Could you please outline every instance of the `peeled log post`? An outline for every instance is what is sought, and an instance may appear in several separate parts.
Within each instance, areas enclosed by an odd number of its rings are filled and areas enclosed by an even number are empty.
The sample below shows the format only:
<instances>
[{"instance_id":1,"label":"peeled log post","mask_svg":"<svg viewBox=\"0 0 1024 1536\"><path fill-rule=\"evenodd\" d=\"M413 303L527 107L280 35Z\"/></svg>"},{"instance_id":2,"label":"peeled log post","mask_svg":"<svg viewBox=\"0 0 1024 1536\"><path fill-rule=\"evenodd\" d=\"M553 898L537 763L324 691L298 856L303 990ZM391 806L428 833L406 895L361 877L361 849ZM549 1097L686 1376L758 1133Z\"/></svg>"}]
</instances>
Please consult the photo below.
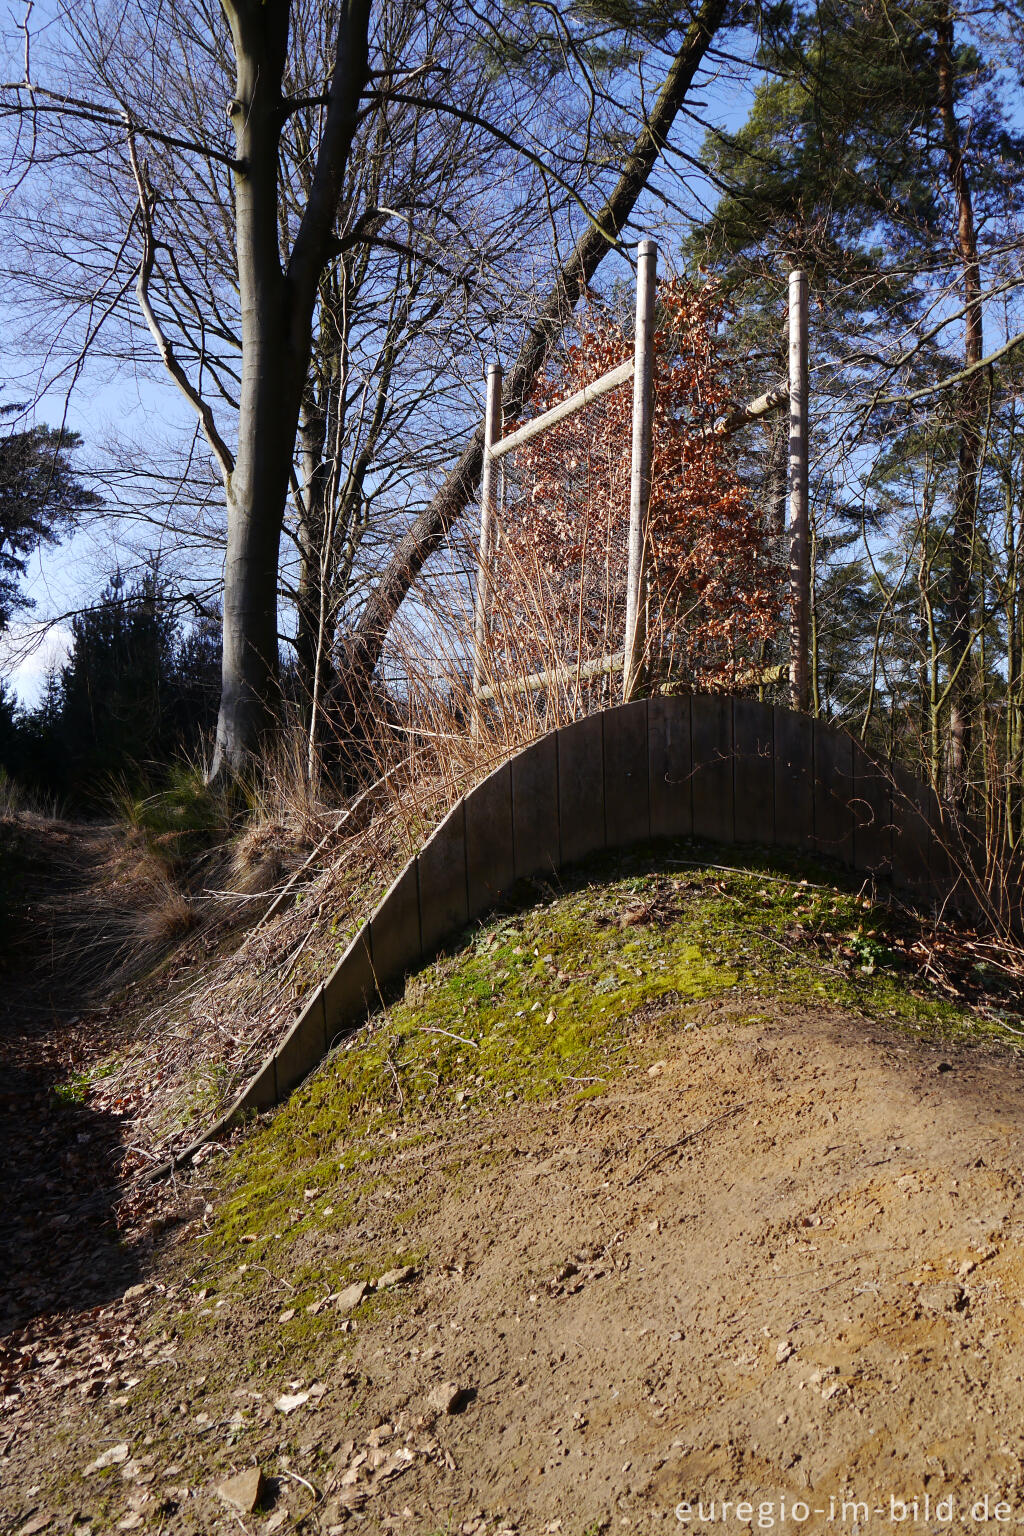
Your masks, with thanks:
<instances>
[{"instance_id":1,"label":"peeled log post","mask_svg":"<svg viewBox=\"0 0 1024 1536\"><path fill-rule=\"evenodd\" d=\"M629 702L641 692L645 676L646 628L646 553L651 482L653 391L654 320L657 272L657 244L651 240L643 240L638 247L638 263L634 357L634 379L627 589L623 670L623 702Z\"/></svg>"},{"instance_id":2,"label":"peeled log post","mask_svg":"<svg viewBox=\"0 0 1024 1536\"><path fill-rule=\"evenodd\" d=\"M807 711L809 699L810 544L809 535L808 464L808 283L806 271L795 269L789 274L789 390L790 412L789 464L790 589L791 611L790 686L792 707L798 711Z\"/></svg>"},{"instance_id":3,"label":"peeled log post","mask_svg":"<svg viewBox=\"0 0 1024 1536\"><path fill-rule=\"evenodd\" d=\"M476 737L480 729L480 690L482 686L489 636L490 568L493 540L494 506L494 484L498 466L490 451L502 436L502 371L500 363L490 363L487 370L484 442L480 500L480 527L475 600L473 672L473 732Z\"/></svg>"}]
</instances>

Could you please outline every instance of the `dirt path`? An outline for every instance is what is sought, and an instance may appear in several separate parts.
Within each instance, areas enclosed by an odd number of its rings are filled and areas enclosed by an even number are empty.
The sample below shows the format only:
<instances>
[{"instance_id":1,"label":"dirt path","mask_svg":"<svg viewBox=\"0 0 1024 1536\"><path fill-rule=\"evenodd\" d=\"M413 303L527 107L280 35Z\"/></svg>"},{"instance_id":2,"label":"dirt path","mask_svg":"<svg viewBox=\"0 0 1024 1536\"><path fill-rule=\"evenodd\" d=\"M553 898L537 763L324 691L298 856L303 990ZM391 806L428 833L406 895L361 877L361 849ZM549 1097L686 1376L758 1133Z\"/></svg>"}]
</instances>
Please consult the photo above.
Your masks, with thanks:
<instances>
[{"instance_id":1,"label":"dirt path","mask_svg":"<svg viewBox=\"0 0 1024 1536\"><path fill-rule=\"evenodd\" d=\"M29 815L0 827L6 908L0 967L0 1165L6 1172L0 1183L0 1336L34 1317L88 1308L119 1294L136 1274L136 1263L121 1247L111 1213L123 1153L121 1121L78 1102L71 1082L107 1049L106 1031L88 1009L94 981L117 954L121 939L104 908L101 873L113 854L111 828L75 826Z\"/></svg>"},{"instance_id":2,"label":"dirt path","mask_svg":"<svg viewBox=\"0 0 1024 1536\"><path fill-rule=\"evenodd\" d=\"M1020 1185L1024 1108L1021 1071L1004 1060L927 1052L849 1019L790 1014L767 1024L715 1026L686 1036L649 1076L567 1116L543 1111L495 1129L486 1168L451 1193L428 1175L427 1264L418 1293L420 1315L363 1335L353 1362L372 1382L362 1419L415 1413L432 1382L450 1380L478 1395L441 1433L456 1465L416 1464L381 1504L415 1511L404 1528L426 1532L480 1509L504 1512L528 1530L674 1525L676 1505L726 1499L810 1504L809 1528L824 1526L831 1496L888 1506L889 1496L1005 1500L1023 1520L1024 1205Z\"/></svg>"},{"instance_id":3,"label":"dirt path","mask_svg":"<svg viewBox=\"0 0 1024 1536\"><path fill-rule=\"evenodd\" d=\"M399 1154L344 1225L293 1250L296 1270L332 1243L338 1253L422 1250L415 1280L328 1322L317 1361L269 1346L261 1367L243 1366L260 1331L286 1337L288 1292L283 1280L253 1300L225 1274L214 1297L185 1287L106 1308L104 1327L112 1338L171 1305L188 1324L172 1346L161 1333L142 1365L110 1369L99 1395L64 1391L0 1450L0 1503L13 1529L278 1532L553 1533L673 1529L885 1530L996 1529L1024 1520L1024 1198L1024 1076L1017 1060L978 1049L940 1052L846 1015L738 1000L707 1006L703 1019L598 1098L464 1115ZM215 1492L226 1476L256 1462L269 1478L261 1514L232 1510ZM121 1461L86 1479L82 1469L112 1447ZM918 1499L918 1519L893 1520L890 1502ZM137 1399L123 1386L127 1370L152 1377ZM454 1413L437 1410L442 1383L459 1390ZM970 1515L987 1498L987 1521Z\"/></svg>"}]
</instances>

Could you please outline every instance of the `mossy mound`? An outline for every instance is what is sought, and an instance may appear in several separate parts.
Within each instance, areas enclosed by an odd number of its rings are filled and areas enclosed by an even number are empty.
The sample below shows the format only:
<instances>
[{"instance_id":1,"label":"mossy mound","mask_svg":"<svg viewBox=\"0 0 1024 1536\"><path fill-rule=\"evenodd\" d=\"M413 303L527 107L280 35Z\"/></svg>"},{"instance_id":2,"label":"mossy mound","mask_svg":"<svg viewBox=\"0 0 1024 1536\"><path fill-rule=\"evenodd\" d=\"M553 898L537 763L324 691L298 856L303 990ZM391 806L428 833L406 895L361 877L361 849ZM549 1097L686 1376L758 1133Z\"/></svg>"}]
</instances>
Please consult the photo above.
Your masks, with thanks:
<instances>
[{"instance_id":1,"label":"mossy mound","mask_svg":"<svg viewBox=\"0 0 1024 1536\"><path fill-rule=\"evenodd\" d=\"M510 1100L539 1099L566 1092L592 1096L674 1031L701 1026L702 1004L730 994L757 1015L781 1004L818 1002L945 1038L1003 1038L1016 1043L1011 1009L952 1002L926 980L915 957L922 944L920 926L906 914L873 901L859 889L830 881L830 871L799 861L749 855L744 868L722 868L691 843L585 865L570 885L524 889L520 907L497 915L467 933L461 946L408 979L403 997L335 1051L322 1068L279 1109L251 1131L225 1167L210 1251L221 1258L238 1254L242 1238L252 1259L263 1263L301 1234L344 1221L399 1148L442 1134L445 1126Z\"/></svg>"}]
</instances>

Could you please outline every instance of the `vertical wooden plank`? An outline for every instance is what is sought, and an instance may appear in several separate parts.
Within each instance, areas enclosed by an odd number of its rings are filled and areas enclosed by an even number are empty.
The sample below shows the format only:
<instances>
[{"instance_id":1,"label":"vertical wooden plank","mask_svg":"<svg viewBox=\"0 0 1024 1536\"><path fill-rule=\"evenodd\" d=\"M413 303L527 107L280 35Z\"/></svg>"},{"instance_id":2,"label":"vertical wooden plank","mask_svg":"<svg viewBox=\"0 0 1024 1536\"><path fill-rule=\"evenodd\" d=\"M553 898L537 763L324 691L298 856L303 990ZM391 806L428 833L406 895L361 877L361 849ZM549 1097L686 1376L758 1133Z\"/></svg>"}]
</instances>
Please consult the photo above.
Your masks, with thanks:
<instances>
[{"instance_id":1,"label":"vertical wooden plank","mask_svg":"<svg viewBox=\"0 0 1024 1536\"><path fill-rule=\"evenodd\" d=\"M516 878L521 879L532 875L550 873L558 867L560 852L558 816L558 778L556 733L549 733L511 760L512 786L514 861Z\"/></svg>"},{"instance_id":2,"label":"vertical wooden plank","mask_svg":"<svg viewBox=\"0 0 1024 1536\"><path fill-rule=\"evenodd\" d=\"M370 921L370 948L374 978L383 996L392 984L420 963L422 956L420 925L418 876L415 858L406 867L394 882Z\"/></svg>"},{"instance_id":3,"label":"vertical wooden plank","mask_svg":"<svg viewBox=\"0 0 1024 1536\"><path fill-rule=\"evenodd\" d=\"M814 840L817 853L851 867L853 861L853 840L854 820L851 802L854 790L853 769L853 743L848 734L816 719L813 724L814 758Z\"/></svg>"},{"instance_id":4,"label":"vertical wooden plank","mask_svg":"<svg viewBox=\"0 0 1024 1536\"><path fill-rule=\"evenodd\" d=\"M941 903L956 883L961 874L958 856L960 851L958 842L949 823L948 813L944 813L938 797L933 788L926 782L923 787L925 815L928 826L929 846L928 856L930 885L930 895L934 901Z\"/></svg>"},{"instance_id":5,"label":"vertical wooden plank","mask_svg":"<svg viewBox=\"0 0 1024 1536\"><path fill-rule=\"evenodd\" d=\"M472 789L465 799L465 818L468 914L470 919L491 908L514 883L511 775L510 764L504 763Z\"/></svg>"},{"instance_id":6,"label":"vertical wooden plank","mask_svg":"<svg viewBox=\"0 0 1024 1536\"><path fill-rule=\"evenodd\" d=\"M481 707L478 696L485 677L489 645L490 571L494 540L494 497L495 463L489 450L502 436L502 370L499 362L490 362L487 368L483 458L480 494L480 527L476 584L474 626L472 732L474 739L479 739L481 724Z\"/></svg>"},{"instance_id":7,"label":"vertical wooden plank","mask_svg":"<svg viewBox=\"0 0 1024 1536\"><path fill-rule=\"evenodd\" d=\"M933 901L941 903L960 877L960 866L956 857L956 839L950 835L950 827L943 815L938 797L930 785L925 785L927 824L929 828L929 870Z\"/></svg>"},{"instance_id":8,"label":"vertical wooden plank","mask_svg":"<svg viewBox=\"0 0 1024 1536\"><path fill-rule=\"evenodd\" d=\"M892 814L891 789L887 771L870 757L859 742L853 741L854 791L852 805L854 821L854 867L859 871L872 874L886 881L891 875L891 848Z\"/></svg>"},{"instance_id":9,"label":"vertical wooden plank","mask_svg":"<svg viewBox=\"0 0 1024 1536\"><path fill-rule=\"evenodd\" d=\"M734 811L732 699L724 695L692 695L691 699L692 787L693 835L698 838L727 842L734 841Z\"/></svg>"},{"instance_id":10,"label":"vertical wooden plank","mask_svg":"<svg viewBox=\"0 0 1024 1536\"><path fill-rule=\"evenodd\" d=\"M892 764L893 810L892 873L893 883L920 899L929 899L931 892L929 852L931 840L925 787L916 775L900 765Z\"/></svg>"},{"instance_id":11,"label":"vertical wooden plank","mask_svg":"<svg viewBox=\"0 0 1024 1536\"><path fill-rule=\"evenodd\" d=\"M790 695L794 710L807 711L809 704L810 541L809 537L808 446L808 277L804 270L794 269L789 272L789 467L790 591Z\"/></svg>"},{"instance_id":12,"label":"vertical wooden plank","mask_svg":"<svg viewBox=\"0 0 1024 1536\"><path fill-rule=\"evenodd\" d=\"M814 848L813 726L810 718L776 706L774 723L775 761L775 832L777 845L810 851Z\"/></svg>"},{"instance_id":13,"label":"vertical wooden plank","mask_svg":"<svg viewBox=\"0 0 1024 1536\"><path fill-rule=\"evenodd\" d=\"M735 698L733 702L735 834L736 842L771 844L775 839L774 812L774 712L772 706L753 699Z\"/></svg>"},{"instance_id":14,"label":"vertical wooden plank","mask_svg":"<svg viewBox=\"0 0 1024 1536\"><path fill-rule=\"evenodd\" d=\"M600 718L603 726L605 833L607 847L621 847L646 840L650 835L650 816L647 699L639 699L602 713Z\"/></svg>"},{"instance_id":15,"label":"vertical wooden plank","mask_svg":"<svg viewBox=\"0 0 1024 1536\"><path fill-rule=\"evenodd\" d=\"M428 956L467 925L469 914L468 904L464 801L460 800L436 830L417 857L419 886L420 930L424 957Z\"/></svg>"},{"instance_id":16,"label":"vertical wooden plank","mask_svg":"<svg viewBox=\"0 0 1024 1536\"><path fill-rule=\"evenodd\" d=\"M986 854L984 826L973 818L955 814L947 809L942 834L942 843L937 848L933 845L930 855L930 865L937 881L941 873L945 877L940 892L949 912L955 913L970 922L987 921L984 915L987 900L983 893L985 888ZM934 820L938 821L938 808L936 804Z\"/></svg>"},{"instance_id":17,"label":"vertical wooden plank","mask_svg":"<svg viewBox=\"0 0 1024 1536\"><path fill-rule=\"evenodd\" d=\"M557 746L560 862L564 865L577 861L605 846L605 803L603 735L601 715L593 715L561 728L556 733Z\"/></svg>"},{"instance_id":18,"label":"vertical wooden plank","mask_svg":"<svg viewBox=\"0 0 1024 1536\"><path fill-rule=\"evenodd\" d=\"M369 929L365 925L356 936L324 984L322 989L327 1049L337 1034L344 1033L360 1022L377 1006L378 996L371 963Z\"/></svg>"},{"instance_id":19,"label":"vertical wooden plank","mask_svg":"<svg viewBox=\"0 0 1024 1536\"><path fill-rule=\"evenodd\" d=\"M652 449L654 336L656 297L657 245L652 239L639 242L634 340L634 377L630 501L627 548L627 588L624 645L623 700L633 702L644 680L646 669L646 611L647 579L646 574Z\"/></svg>"},{"instance_id":20,"label":"vertical wooden plank","mask_svg":"<svg viewBox=\"0 0 1024 1536\"><path fill-rule=\"evenodd\" d=\"M690 706L690 695L672 697L656 696L648 700L649 799L652 837L685 837L692 835L693 825L691 791L692 768Z\"/></svg>"},{"instance_id":21,"label":"vertical wooden plank","mask_svg":"<svg viewBox=\"0 0 1024 1536\"><path fill-rule=\"evenodd\" d=\"M325 1017L325 988L317 991L275 1052L277 1093L282 1099L313 1070L326 1054L328 1045Z\"/></svg>"}]
</instances>

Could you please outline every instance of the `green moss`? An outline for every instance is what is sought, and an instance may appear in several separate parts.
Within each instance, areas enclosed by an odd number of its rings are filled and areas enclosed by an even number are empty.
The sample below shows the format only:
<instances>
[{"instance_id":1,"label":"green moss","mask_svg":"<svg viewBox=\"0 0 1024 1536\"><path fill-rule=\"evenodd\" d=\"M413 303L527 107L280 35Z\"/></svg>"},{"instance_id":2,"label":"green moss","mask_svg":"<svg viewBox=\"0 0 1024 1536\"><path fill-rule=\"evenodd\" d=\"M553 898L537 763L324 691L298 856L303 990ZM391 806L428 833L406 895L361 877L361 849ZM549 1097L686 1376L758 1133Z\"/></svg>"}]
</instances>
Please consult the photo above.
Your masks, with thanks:
<instances>
[{"instance_id":1,"label":"green moss","mask_svg":"<svg viewBox=\"0 0 1024 1536\"><path fill-rule=\"evenodd\" d=\"M53 1093L58 1102L66 1104L80 1104L86 1101L90 1087L96 1082L113 1075L121 1063L118 1057L107 1057L86 1071L73 1074L67 1082L54 1085Z\"/></svg>"},{"instance_id":2,"label":"green moss","mask_svg":"<svg viewBox=\"0 0 1024 1536\"><path fill-rule=\"evenodd\" d=\"M536 904L491 920L467 935L463 947L410 977L403 999L375 1018L248 1138L225 1169L210 1254L242 1256L262 1262L300 1236L352 1222L385 1174L392 1156L464 1116L507 1101L541 1099L566 1091L590 1099L637 1058L639 1035L647 1051L674 1031L695 1025L701 1002L742 991L752 1006L729 1026L766 1019L764 1001L830 1005L944 1037L1011 1036L999 1024L939 997L907 968L909 948L896 916L847 887L830 883L828 870L751 853L743 870L722 870L701 862L699 848L683 845L589 865L570 888L537 901L536 889L524 895ZM339 1284L363 1274L355 1258L335 1266Z\"/></svg>"}]
</instances>

